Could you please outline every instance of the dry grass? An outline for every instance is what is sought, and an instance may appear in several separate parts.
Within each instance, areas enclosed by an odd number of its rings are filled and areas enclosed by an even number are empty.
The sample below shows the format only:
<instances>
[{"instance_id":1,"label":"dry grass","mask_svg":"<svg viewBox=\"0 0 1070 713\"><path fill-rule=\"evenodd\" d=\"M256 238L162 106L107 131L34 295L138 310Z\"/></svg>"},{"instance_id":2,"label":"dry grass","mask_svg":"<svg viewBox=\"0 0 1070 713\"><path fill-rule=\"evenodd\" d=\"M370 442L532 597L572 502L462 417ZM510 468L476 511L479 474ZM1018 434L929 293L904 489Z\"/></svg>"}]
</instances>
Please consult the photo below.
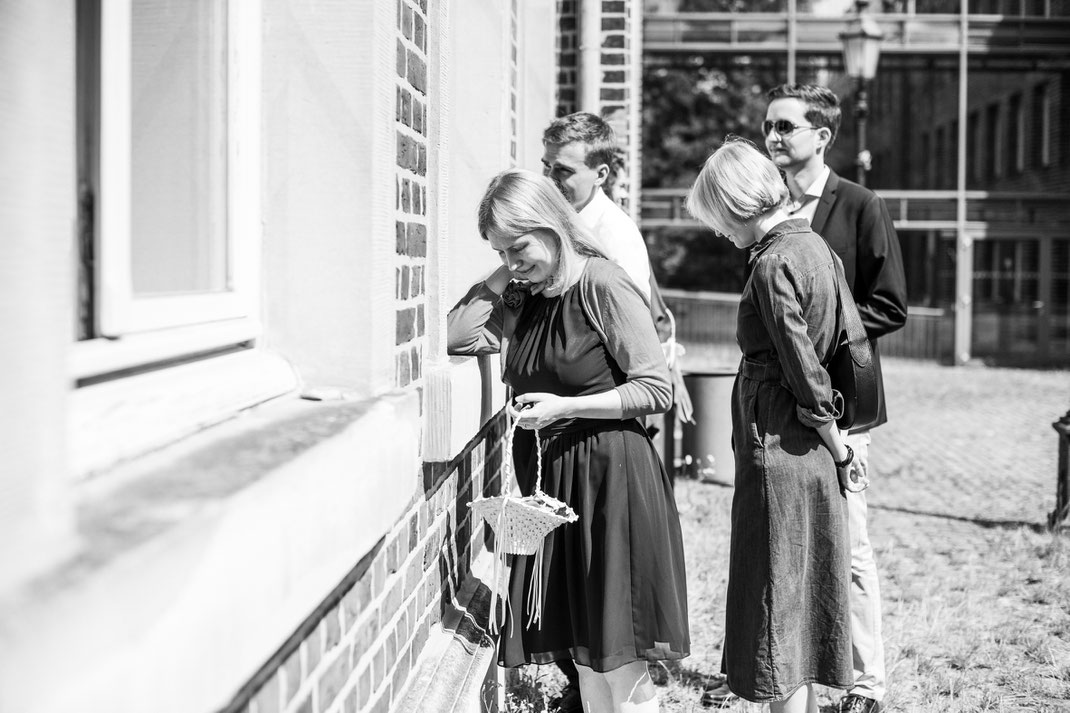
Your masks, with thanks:
<instances>
[{"instance_id":1,"label":"dry grass","mask_svg":"<svg viewBox=\"0 0 1070 713\"><path fill-rule=\"evenodd\" d=\"M881 576L888 683L885 711L905 713L1070 713L1070 528L1056 535L1041 527L1054 503L1057 439L1050 425L1070 406L1070 372L984 368L944 368L928 363L889 359L884 363L890 421L875 432L872 456L875 476L869 499L869 528ZM720 644L723 628L732 487L684 479L676 485L687 556L692 656L678 663L650 666L665 713L699 712L702 684L720 669ZM544 692L556 693L562 680L555 666L522 671L511 690L514 709L536 713L546 710ZM823 713L834 712L838 691L821 690ZM737 701L724 710L755 713L762 707Z\"/></svg>"},{"instance_id":2,"label":"dry grass","mask_svg":"<svg viewBox=\"0 0 1070 713\"><path fill-rule=\"evenodd\" d=\"M872 507L870 517L882 579L884 610L884 636L890 680L884 710L908 712L972 713L977 711L1047 713L1070 712L1070 533L1058 536L1030 526L999 526ZM723 630L731 487L679 479L677 492L688 555L692 656L682 661L650 666L665 713L705 711L699 703L703 683L720 669L720 640ZM554 666L531 666L515 675L510 689L508 710L527 713L547 711L547 700L564 681ZM822 712L832 712L840 692L821 689ZM763 707L738 701L723 708L738 713L757 713Z\"/></svg>"}]
</instances>

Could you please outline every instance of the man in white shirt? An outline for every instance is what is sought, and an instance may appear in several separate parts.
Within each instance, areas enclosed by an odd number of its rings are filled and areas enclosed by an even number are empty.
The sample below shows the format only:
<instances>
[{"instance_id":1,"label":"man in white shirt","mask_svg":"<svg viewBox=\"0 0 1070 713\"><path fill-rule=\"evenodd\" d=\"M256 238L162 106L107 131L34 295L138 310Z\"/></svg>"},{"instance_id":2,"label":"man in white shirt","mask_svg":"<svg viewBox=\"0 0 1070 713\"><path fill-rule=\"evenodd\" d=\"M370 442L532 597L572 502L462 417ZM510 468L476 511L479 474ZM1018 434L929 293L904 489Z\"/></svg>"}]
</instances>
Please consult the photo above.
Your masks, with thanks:
<instances>
[{"instance_id":1,"label":"man in white shirt","mask_svg":"<svg viewBox=\"0 0 1070 713\"><path fill-rule=\"evenodd\" d=\"M542 160L544 174L554 180L579 214L584 225L590 229L599 247L609 259L620 265L650 301L651 295L651 272L646 245L634 221L603 190L611 174L618 148L612 128L601 117L585 112L578 112L554 120L543 133L544 154Z\"/></svg>"}]
</instances>

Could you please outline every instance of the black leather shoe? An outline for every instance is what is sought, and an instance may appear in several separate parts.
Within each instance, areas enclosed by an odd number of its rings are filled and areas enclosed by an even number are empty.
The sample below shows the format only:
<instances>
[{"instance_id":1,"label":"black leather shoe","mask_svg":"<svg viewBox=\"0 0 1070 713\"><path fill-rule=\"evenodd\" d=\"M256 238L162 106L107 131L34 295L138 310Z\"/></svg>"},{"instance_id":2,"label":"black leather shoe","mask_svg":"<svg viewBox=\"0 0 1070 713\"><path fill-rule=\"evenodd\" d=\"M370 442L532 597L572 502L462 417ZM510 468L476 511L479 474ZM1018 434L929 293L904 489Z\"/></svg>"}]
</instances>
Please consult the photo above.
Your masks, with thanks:
<instances>
[{"instance_id":1,"label":"black leather shoe","mask_svg":"<svg viewBox=\"0 0 1070 713\"><path fill-rule=\"evenodd\" d=\"M582 698L578 686L569 682L562 690L560 695L555 699L551 701L550 710L556 713L583 713Z\"/></svg>"},{"instance_id":2,"label":"black leather shoe","mask_svg":"<svg viewBox=\"0 0 1070 713\"><path fill-rule=\"evenodd\" d=\"M708 708L713 707L722 708L738 698L729 688L727 682L727 678L722 674L715 674L707 681L699 703L704 707Z\"/></svg>"},{"instance_id":3,"label":"black leather shoe","mask_svg":"<svg viewBox=\"0 0 1070 713\"><path fill-rule=\"evenodd\" d=\"M855 694L848 694L840 700L839 709L840 713L878 713L882 710L878 701Z\"/></svg>"}]
</instances>

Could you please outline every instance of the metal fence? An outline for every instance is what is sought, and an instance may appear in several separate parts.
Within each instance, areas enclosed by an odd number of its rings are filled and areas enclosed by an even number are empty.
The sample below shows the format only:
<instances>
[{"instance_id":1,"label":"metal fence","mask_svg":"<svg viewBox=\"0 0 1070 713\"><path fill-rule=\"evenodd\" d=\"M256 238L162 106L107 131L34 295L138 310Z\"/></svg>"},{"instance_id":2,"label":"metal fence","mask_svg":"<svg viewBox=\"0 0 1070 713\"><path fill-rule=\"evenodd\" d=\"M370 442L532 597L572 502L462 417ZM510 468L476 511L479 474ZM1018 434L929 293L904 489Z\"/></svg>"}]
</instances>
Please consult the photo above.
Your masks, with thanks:
<instances>
[{"instance_id":1,"label":"metal fence","mask_svg":"<svg viewBox=\"0 0 1070 713\"><path fill-rule=\"evenodd\" d=\"M740 296L735 294L664 289L662 293L676 320L678 341L688 348L706 348L729 347L735 344L736 316ZM903 328L880 339L880 351L882 355L947 362L953 358L954 317L951 310L910 307L906 324Z\"/></svg>"}]
</instances>

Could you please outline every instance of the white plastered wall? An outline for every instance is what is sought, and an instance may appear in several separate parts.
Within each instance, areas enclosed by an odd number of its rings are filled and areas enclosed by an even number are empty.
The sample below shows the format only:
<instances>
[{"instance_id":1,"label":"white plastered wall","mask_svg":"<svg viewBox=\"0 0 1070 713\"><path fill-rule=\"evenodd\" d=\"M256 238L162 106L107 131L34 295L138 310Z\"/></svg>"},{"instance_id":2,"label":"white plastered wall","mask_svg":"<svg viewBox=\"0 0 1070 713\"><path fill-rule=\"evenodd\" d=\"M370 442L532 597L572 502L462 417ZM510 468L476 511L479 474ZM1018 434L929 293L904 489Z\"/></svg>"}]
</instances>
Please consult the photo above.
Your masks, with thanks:
<instances>
[{"instance_id":1,"label":"white plastered wall","mask_svg":"<svg viewBox=\"0 0 1070 713\"><path fill-rule=\"evenodd\" d=\"M0 103L0 158L5 168L0 184L0 327L4 343L0 352L0 509L0 589L53 563L69 546L73 517L65 494L65 450L63 427L68 385L65 356L74 334L73 268L76 228L74 37L74 4L41 3L34 0L16 0L0 3L0 69L4 78L4 98Z\"/></svg>"}]
</instances>

